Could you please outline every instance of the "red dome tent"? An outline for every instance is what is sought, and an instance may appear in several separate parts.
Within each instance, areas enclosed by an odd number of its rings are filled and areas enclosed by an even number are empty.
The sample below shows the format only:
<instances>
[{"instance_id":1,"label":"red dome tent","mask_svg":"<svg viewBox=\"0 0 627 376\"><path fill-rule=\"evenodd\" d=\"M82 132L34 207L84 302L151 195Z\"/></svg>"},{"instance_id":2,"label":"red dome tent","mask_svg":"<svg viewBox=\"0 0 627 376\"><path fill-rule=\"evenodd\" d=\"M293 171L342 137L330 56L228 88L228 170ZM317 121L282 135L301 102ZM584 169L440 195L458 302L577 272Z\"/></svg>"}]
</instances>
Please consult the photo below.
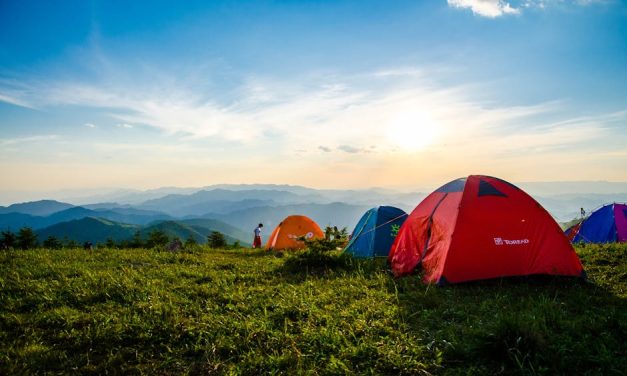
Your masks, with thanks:
<instances>
[{"instance_id":1,"label":"red dome tent","mask_svg":"<svg viewBox=\"0 0 627 376\"><path fill-rule=\"evenodd\" d=\"M507 182L497 178L477 175L452 181L433 192L420 203L409 216L401 228L388 257L394 276L410 274L421 264L424 271L424 282L442 284L503 277L542 274L573 276L583 276L583 268L572 246L558 225L544 208L522 190Z\"/></svg>"}]
</instances>

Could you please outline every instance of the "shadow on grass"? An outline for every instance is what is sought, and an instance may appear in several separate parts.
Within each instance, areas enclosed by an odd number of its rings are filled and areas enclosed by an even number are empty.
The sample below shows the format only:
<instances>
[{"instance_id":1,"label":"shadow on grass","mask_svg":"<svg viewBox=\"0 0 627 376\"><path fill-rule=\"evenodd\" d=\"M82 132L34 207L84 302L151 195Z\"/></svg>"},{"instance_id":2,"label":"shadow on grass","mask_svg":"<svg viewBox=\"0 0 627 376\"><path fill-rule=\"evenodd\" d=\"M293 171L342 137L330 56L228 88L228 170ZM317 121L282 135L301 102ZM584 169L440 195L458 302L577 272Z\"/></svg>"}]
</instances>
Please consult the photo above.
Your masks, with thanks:
<instances>
[{"instance_id":1,"label":"shadow on grass","mask_svg":"<svg viewBox=\"0 0 627 376\"><path fill-rule=\"evenodd\" d=\"M244 258L253 258L276 257L280 257L275 254L275 252L265 250L264 248L259 249L247 248L238 248L234 249L210 249L202 251L214 254L218 254L231 257L232 256Z\"/></svg>"},{"instance_id":2,"label":"shadow on grass","mask_svg":"<svg viewBox=\"0 0 627 376\"><path fill-rule=\"evenodd\" d=\"M291 283L300 283L309 279L315 278L320 279L329 279L346 277L348 275L359 275L368 276L382 272L387 271L386 260L381 258L377 259L367 259L355 258L348 254L336 251L328 252L320 252L301 251L286 253L281 257L285 257L285 261L271 272L273 278L279 278L283 281Z\"/></svg>"},{"instance_id":3,"label":"shadow on grass","mask_svg":"<svg viewBox=\"0 0 627 376\"><path fill-rule=\"evenodd\" d=\"M424 340L422 344L443 355L442 372L453 374L483 374L487 373L508 374L624 374L627 370L627 355L624 340L627 336L627 301L606 288L574 278L539 276L499 279L439 287L423 284L418 275L389 281L389 290L396 296L401 320L407 329Z\"/></svg>"}]
</instances>

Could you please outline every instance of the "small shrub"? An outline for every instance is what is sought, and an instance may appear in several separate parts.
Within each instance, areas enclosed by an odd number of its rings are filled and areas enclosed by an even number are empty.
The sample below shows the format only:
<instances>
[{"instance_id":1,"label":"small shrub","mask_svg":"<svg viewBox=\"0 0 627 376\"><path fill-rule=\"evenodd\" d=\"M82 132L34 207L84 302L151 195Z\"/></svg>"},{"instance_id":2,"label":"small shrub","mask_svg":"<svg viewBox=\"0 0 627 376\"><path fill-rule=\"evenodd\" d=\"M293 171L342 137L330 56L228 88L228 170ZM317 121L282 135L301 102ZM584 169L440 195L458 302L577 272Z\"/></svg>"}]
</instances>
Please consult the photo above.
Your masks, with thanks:
<instances>
[{"instance_id":1,"label":"small shrub","mask_svg":"<svg viewBox=\"0 0 627 376\"><path fill-rule=\"evenodd\" d=\"M17 247L23 250L34 248L36 248L38 245L37 235L35 233L30 227L24 227L19 230L16 240Z\"/></svg>"},{"instance_id":2,"label":"small shrub","mask_svg":"<svg viewBox=\"0 0 627 376\"><path fill-rule=\"evenodd\" d=\"M331 251L343 249L346 245L348 237L346 229L338 230L336 226L332 227L328 226L325 229L325 237L321 239L306 239L304 236L298 239L304 242L307 248L310 253L323 253Z\"/></svg>"},{"instance_id":3,"label":"small shrub","mask_svg":"<svg viewBox=\"0 0 627 376\"><path fill-rule=\"evenodd\" d=\"M168 237L163 231L154 229L156 230L151 231L148 237L147 246L149 248L164 247L169 243L169 239Z\"/></svg>"},{"instance_id":4,"label":"small shrub","mask_svg":"<svg viewBox=\"0 0 627 376\"><path fill-rule=\"evenodd\" d=\"M2 249L6 249L15 247L17 240L16 235L12 232L9 230L5 231L2 231L0 241L0 245Z\"/></svg>"},{"instance_id":5,"label":"small shrub","mask_svg":"<svg viewBox=\"0 0 627 376\"><path fill-rule=\"evenodd\" d=\"M104 246L111 249L116 248L116 245L114 241L110 236L106 241Z\"/></svg>"},{"instance_id":6,"label":"small shrub","mask_svg":"<svg viewBox=\"0 0 627 376\"><path fill-rule=\"evenodd\" d=\"M194 237L190 235L185 241L184 246L184 248L188 249L191 248L195 248L198 244Z\"/></svg>"},{"instance_id":7,"label":"small shrub","mask_svg":"<svg viewBox=\"0 0 627 376\"><path fill-rule=\"evenodd\" d=\"M208 246L211 248L215 249L222 248L226 248L227 244L225 237L222 233L217 231L213 231L208 237Z\"/></svg>"},{"instance_id":8,"label":"small shrub","mask_svg":"<svg viewBox=\"0 0 627 376\"><path fill-rule=\"evenodd\" d=\"M310 249L305 251L289 255L286 260L283 267L286 270L293 273L301 273L306 272L314 274L323 274L331 270L348 270L352 268L354 259L349 255L344 253L320 251Z\"/></svg>"},{"instance_id":9,"label":"small shrub","mask_svg":"<svg viewBox=\"0 0 627 376\"><path fill-rule=\"evenodd\" d=\"M44 240L42 244L44 248L53 249L59 249L63 247L63 246L62 242L55 237L53 236L49 236L48 238Z\"/></svg>"}]
</instances>

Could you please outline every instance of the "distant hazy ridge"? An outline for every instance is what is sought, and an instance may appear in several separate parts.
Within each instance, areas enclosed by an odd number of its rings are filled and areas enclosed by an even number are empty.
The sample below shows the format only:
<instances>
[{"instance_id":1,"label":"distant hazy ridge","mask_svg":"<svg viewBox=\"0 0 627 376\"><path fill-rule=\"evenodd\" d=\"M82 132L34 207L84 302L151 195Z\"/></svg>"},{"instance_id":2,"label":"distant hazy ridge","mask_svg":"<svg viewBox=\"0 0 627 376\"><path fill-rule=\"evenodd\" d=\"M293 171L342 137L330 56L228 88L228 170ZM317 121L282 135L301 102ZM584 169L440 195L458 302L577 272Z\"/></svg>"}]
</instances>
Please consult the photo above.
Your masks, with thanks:
<instances>
[{"instance_id":1,"label":"distant hazy ridge","mask_svg":"<svg viewBox=\"0 0 627 376\"><path fill-rule=\"evenodd\" d=\"M16 231L21 227L28 226L36 230L41 240L50 235L60 238L66 237L79 241L103 242L108 238L119 240L128 239L138 230L144 235L155 229L160 229L171 237L176 236L184 239L190 237L202 243L211 231L219 231L226 234L227 240L250 244L252 230L258 222L265 223L267 234L285 217L292 214L301 214L309 216L322 226L333 225L351 230L362 214L369 208L380 205L393 205L409 212L426 196L427 192L401 192L384 189L344 190L318 190L299 186L277 185L219 185L195 190L188 188L166 188L141 192L114 193L106 196L83 197L81 206L53 200L44 200L14 204L7 207L0 207L0 229ZM586 182L570 183L524 183L519 186L531 194L559 221L564 222L578 216L581 206L589 212L605 203L627 201L627 185L623 183ZM587 193L575 193L577 186ZM595 188L599 193L590 193ZM534 195L535 190L542 193ZM556 194L561 189L564 193Z\"/></svg>"}]
</instances>

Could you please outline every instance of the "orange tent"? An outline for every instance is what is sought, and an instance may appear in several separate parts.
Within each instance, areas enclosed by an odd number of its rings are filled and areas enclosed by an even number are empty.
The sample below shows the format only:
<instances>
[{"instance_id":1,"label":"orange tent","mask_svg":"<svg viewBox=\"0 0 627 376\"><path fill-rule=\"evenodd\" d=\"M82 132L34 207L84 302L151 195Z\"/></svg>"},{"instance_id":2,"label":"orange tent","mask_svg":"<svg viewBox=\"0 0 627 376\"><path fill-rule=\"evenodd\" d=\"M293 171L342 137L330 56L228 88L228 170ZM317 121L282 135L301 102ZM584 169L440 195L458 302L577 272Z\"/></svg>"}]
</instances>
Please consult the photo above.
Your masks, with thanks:
<instances>
[{"instance_id":1,"label":"orange tent","mask_svg":"<svg viewBox=\"0 0 627 376\"><path fill-rule=\"evenodd\" d=\"M266 245L266 250L275 249L300 249L305 248L305 243L297 238L302 237L308 239L319 239L324 238L324 233L316 223L311 219L305 216L299 215L291 215L284 219L274 230L270 236Z\"/></svg>"}]
</instances>

